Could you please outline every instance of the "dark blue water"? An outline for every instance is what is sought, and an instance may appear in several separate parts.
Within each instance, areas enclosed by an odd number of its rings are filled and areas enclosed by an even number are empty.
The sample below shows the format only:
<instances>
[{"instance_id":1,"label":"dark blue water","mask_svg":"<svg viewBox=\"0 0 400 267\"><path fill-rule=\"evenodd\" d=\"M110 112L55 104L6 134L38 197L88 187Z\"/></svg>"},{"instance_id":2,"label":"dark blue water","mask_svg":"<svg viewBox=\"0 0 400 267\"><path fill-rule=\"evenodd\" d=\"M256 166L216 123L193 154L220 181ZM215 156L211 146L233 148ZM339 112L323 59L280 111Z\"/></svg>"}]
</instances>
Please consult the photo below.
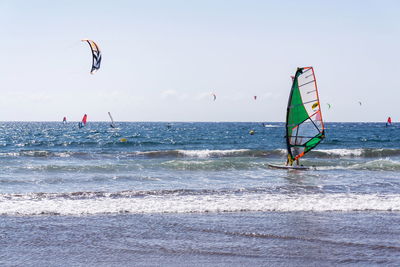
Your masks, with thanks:
<instances>
[{"instance_id":1,"label":"dark blue water","mask_svg":"<svg viewBox=\"0 0 400 267\"><path fill-rule=\"evenodd\" d=\"M400 225L400 126L387 127L382 123L326 123L326 138L316 149L302 158L302 164L315 167L308 171L293 171L270 169L267 163L284 163L286 155L283 123L266 123L265 127L260 123L117 123L118 128L112 130L108 123L92 122L80 130L75 123L62 124L57 122L27 123L0 123L0 265L57 265L107 266L114 265L245 265L252 264L263 265L400 264L400 258Z\"/></svg>"}]
</instances>

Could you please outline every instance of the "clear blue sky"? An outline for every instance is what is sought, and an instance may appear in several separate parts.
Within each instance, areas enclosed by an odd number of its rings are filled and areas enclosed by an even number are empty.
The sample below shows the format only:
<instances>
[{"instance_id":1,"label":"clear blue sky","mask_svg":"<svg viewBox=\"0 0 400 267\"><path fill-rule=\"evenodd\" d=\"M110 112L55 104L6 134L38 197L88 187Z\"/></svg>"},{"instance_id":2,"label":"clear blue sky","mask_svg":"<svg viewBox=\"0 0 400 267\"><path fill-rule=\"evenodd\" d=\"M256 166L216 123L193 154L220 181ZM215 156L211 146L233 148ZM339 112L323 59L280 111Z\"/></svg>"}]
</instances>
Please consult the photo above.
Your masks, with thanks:
<instances>
[{"instance_id":1,"label":"clear blue sky","mask_svg":"<svg viewBox=\"0 0 400 267\"><path fill-rule=\"evenodd\" d=\"M399 75L400 71L400 1L230 1L207 0L133 1L27 1L1 0L0 7L1 60L0 65L0 121L60 121L64 115L70 120L79 120L85 112L89 115L89 120L108 120L107 112L111 111L116 121L284 121L292 75L298 66L314 66L322 104L331 103L331 110L322 105L325 121L384 121L389 114L396 121L400 121L399 97L400 93ZM102 68L94 75L90 75L91 57L89 46L79 40L83 38L95 40L103 52ZM211 92L217 93L217 101L212 101Z\"/></svg>"}]
</instances>

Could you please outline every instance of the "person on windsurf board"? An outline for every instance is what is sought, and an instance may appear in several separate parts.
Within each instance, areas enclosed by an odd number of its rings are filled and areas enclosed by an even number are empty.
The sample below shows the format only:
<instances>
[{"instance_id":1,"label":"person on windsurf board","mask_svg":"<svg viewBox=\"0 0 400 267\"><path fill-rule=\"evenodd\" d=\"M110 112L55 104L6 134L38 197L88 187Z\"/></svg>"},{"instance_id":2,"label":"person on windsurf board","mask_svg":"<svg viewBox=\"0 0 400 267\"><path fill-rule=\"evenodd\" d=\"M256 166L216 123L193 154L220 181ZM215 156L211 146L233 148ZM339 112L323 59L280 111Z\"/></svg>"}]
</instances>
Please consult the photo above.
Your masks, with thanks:
<instances>
[{"instance_id":1,"label":"person on windsurf board","mask_svg":"<svg viewBox=\"0 0 400 267\"><path fill-rule=\"evenodd\" d=\"M392 121L391 117L388 117L387 121L386 126L387 127L392 125Z\"/></svg>"},{"instance_id":2,"label":"person on windsurf board","mask_svg":"<svg viewBox=\"0 0 400 267\"><path fill-rule=\"evenodd\" d=\"M315 75L313 67L303 67L297 69L295 76L292 76L292 85L287 106L286 123L285 127L286 129L287 159L285 166L269 164L270 167L279 168L310 169L299 164L299 159L318 145L325 137L324 127ZM295 162L297 166L293 166Z\"/></svg>"},{"instance_id":3,"label":"person on windsurf board","mask_svg":"<svg viewBox=\"0 0 400 267\"><path fill-rule=\"evenodd\" d=\"M287 107L286 130L286 139L288 155L287 165L292 167L294 162L300 167L299 159L321 142L325 136L317 85L313 67L304 67L302 68L298 68L293 79L292 86Z\"/></svg>"},{"instance_id":4,"label":"person on windsurf board","mask_svg":"<svg viewBox=\"0 0 400 267\"><path fill-rule=\"evenodd\" d=\"M84 114L84 115L81 122L79 122L78 127L80 128L84 128L82 127L86 126L87 122L87 114Z\"/></svg>"},{"instance_id":5,"label":"person on windsurf board","mask_svg":"<svg viewBox=\"0 0 400 267\"><path fill-rule=\"evenodd\" d=\"M114 122L113 118L110 112L108 112L108 114L110 118L111 121L110 126L112 128L116 128L116 126Z\"/></svg>"}]
</instances>

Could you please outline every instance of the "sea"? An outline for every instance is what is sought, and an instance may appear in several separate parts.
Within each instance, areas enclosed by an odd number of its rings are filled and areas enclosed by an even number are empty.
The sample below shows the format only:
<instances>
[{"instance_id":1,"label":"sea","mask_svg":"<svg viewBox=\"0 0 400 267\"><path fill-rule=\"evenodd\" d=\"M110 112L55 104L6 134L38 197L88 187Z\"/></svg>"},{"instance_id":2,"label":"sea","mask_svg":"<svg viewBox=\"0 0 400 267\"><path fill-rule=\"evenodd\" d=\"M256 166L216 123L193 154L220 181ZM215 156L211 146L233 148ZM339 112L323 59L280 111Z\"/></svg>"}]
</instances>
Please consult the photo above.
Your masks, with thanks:
<instances>
[{"instance_id":1,"label":"sea","mask_svg":"<svg viewBox=\"0 0 400 267\"><path fill-rule=\"evenodd\" d=\"M329 266L336 265L363 266L400 266L400 124L386 127L384 123L326 123L326 137L316 148L301 159L301 164L314 167L309 170L285 170L268 168L268 163L283 164L286 159L285 123L237 122L116 122L116 128L111 128L108 122L90 122L79 130L77 122L0 122L0 266Z\"/></svg>"}]
</instances>

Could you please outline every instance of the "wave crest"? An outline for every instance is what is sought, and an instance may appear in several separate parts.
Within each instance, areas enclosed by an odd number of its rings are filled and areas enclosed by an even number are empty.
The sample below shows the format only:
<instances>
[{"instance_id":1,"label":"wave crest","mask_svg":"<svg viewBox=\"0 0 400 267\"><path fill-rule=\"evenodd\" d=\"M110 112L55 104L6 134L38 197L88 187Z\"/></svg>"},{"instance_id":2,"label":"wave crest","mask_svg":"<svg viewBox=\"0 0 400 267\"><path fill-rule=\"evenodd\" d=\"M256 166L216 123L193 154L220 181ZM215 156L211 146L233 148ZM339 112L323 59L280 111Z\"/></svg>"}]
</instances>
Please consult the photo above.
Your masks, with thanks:
<instances>
[{"instance_id":1,"label":"wave crest","mask_svg":"<svg viewBox=\"0 0 400 267\"><path fill-rule=\"evenodd\" d=\"M115 198L111 193L94 193L88 198L73 198L47 197L32 199L31 196L23 195L18 197L14 195L11 199L0 201L0 215L20 215L24 216L39 215L85 215L131 213L196 213L219 212L285 212L308 211L316 212L339 211L343 212L362 211L400 211L400 195L396 194L389 195L340 193L334 194L267 194L261 193L237 194L195 194L183 195L178 192L160 195L158 194L141 196L137 194L135 197L129 196ZM97 194L104 194L100 198ZM82 196L82 192L77 194Z\"/></svg>"}]
</instances>

